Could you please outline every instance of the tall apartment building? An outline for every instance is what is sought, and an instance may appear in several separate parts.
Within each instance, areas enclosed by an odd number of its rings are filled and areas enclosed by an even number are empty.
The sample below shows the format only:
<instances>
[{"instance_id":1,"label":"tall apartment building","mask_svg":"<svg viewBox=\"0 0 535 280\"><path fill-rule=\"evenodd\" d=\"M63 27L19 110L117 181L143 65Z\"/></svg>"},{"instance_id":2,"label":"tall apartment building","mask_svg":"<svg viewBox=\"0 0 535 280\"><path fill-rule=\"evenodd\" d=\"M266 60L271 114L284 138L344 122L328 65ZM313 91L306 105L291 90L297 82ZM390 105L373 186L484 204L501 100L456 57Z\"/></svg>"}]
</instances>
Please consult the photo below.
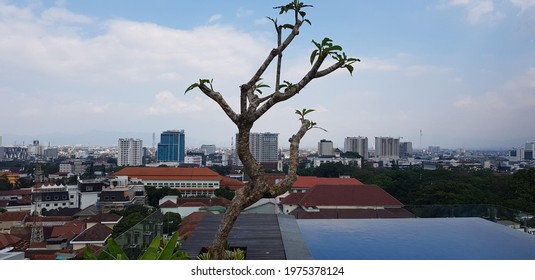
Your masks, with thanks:
<instances>
[{"instance_id":1,"label":"tall apartment building","mask_svg":"<svg viewBox=\"0 0 535 280\"><path fill-rule=\"evenodd\" d=\"M524 152L524 158L527 160L531 160L535 159L535 141L533 142L526 142Z\"/></svg>"},{"instance_id":2,"label":"tall apartment building","mask_svg":"<svg viewBox=\"0 0 535 280\"><path fill-rule=\"evenodd\" d=\"M405 156L405 157L409 156L413 154L413 151L412 142L400 142L400 156Z\"/></svg>"},{"instance_id":3,"label":"tall apartment building","mask_svg":"<svg viewBox=\"0 0 535 280\"><path fill-rule=\"evenodd\" d=\"M184 162L185 154L185 135L184 130L169 130L161 133L160 138L160 143L158 144L157 157L157 161L162 162Z\"/></svg>"},{"instance_id":4,"label":"tall apartment building","mask_svg":"<svg viewBox=\"0 0 535 280\"><path fill-rule=\"evenodd\" d=\"M318 155L321 156L334 156L334 151L333 142L330 140L322 139L318 144Z\"/></svg>"},{"instance_id":5,"label":"tall apartment building","mask_svg":"<svg viewBox=\"0 0 535 280\"><path fill-rule=\"evenodd\" d=\"M375 137L375 155L377 158L390 160L393 159L399 159L400 153L400 147L399 138L387 137Z\"/></svg>"},{"instance_id":6,"label":"tall apartment building","mask_svg":"<svg viewBox=\"0 0 535 280\"><path fill-rule=\"evenodd\" d=\"M279 159L278 144L278 133L273 133L267 132L265 133L250 133L249 141L250 143L250 151L254 157L257 161L264 164L269 163L269 164L278 163ZM241 166L242 164L238 157L235 151L235 157L237 164ZM236 134L236 147L238 147L238 134Z\"/></svg>"},{"instance_id":7,"label":"tall apartment building","mask_svg":"<svg viewBox=\"0 0 535 280\"><path fill-rule=\"evenodd\" d=\"M344 152L356 152L365 159L368 159L368 138L359 136L360 137L346 137L344 141Z\"/></svg>"},{"instance_id":8,"label":"tall apartment building","mask_svg":"<svg viewBox=\"0 0 535 280\"><path fill-rule=\"evenodd\" d=\"M118 142L119 151L118 156L118 166L139 166L143 165L142 158L143 153L142 140L138 139L129 138L127 139L121 138Z\"/></svg>"}]
</instances>

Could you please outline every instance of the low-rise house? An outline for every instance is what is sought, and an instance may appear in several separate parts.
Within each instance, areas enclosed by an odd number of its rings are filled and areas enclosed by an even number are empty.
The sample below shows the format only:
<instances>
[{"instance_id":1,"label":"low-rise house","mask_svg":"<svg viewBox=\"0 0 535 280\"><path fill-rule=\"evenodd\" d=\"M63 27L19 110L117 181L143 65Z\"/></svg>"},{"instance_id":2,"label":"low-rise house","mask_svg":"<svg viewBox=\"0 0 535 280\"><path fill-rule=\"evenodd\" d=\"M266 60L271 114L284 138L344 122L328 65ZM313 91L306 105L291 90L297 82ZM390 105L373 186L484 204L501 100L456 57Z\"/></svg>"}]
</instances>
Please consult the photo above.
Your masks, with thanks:
<instances>
[{"instance_id":1,"label":"low-rise house","mask_svg":"<svg viewBox=\"0 0 535 280\"><path fill-rule=\"evenodd\" d=\"M20 227L24 225L25 218L31 213L28 211L17 211L15 212L7 212L0 214L0 233L3 233L10 234L13 227Z\"/></svg>"},{"instance_id":2,"label":"low-rise house","mask_svg":"<svg viewBox=\"0 0 535 280\"><path fill-rule=\"evenodd\" d=\"M91 217L84 221L87 223L87 228L89 228L97 224L102 224L107 226L111 229L113 229L115 225L117 225L123 217L119 215L111 213L102 213Z\"/></svg>"},{"instance_id":3,"label":"low-rise house","mask_svg":"<svg viewBox=\"0 0 535 280\"><path fill-rule=\"evenodd\" d=\"M72 240L70 243L75 251L91 245L95 246L102 247L106 244L106 242L112 233L112 229L105 225L99 223L85 230Z\"/></svg>"},{"instance_id":4,"label":"low-rise house","mask_svg":"<svg viewBox=\"0 0 535 280\"><path fill-rule=\"evenodd\" d=\"M31 198L32 196L31 189L15 189L13 190L6 190L0 191L0 208L4 208L8 211L31 211L32 208L31 203L32 202Z\"/></svg>"},{"instance_id":5,"label":"low-rise house","mask_svg":"<svg viewBox=\"0 0 535 280\"><path fill-rule=\"evenodd\" d=\"M318 185L323 185L327 184L332 185L363 185L363 183L358 180L354 178L345 177L335 178L328 178L312 176L298 176L296 181L293 184L289 192L305 192L309 190Z\"/></svg>"},{"instance_id":6,"label":"low-rise house","mask_svg":"<svg viewBox=\"0 0 535 280\"><path fill-rule=\"evenodd\" d=\"M130 179L126 176L118 176L118 177L110 181L110 186L105 188L101 191L97 205L102 211L103 213L107 213L113 210L123 210L130 205L146 205L147 201L147 197L143 183L139 180L135 179Z\"/></svg>"},{"instance_id":7,"label":"low-rise house","mask_svg":"<svg viewBox=\"0 0 535 280\"><path fill-rule=\"evenodd\" d=\"M415 216L411 213L403 208L403 204L389 194L377 185L316 185L311 189L303 193L294 192L281 200L283 213L292 215L299 219L341 219L348 218L352 219L365 218L409 218Z\"/></svg>"},{"instance_id":8,"label":"low-rise house","mask_svg":"<svg viewBox=\"0 0 535 280\"><path fill-rule=\"evenodd\" d=\"M31 188L32 196L32 212L39 212L44 209L48 211L57 209L62 208L79 208L80 204L79 202L78 187L77 185L60 185L44 183L35 185Z\"/></svg>"},{"instance_id":9,"label":"low-rise house","mask_svg":"<svg viewBox=\"0 0 535 280\"><path fill-rule=\"evenodd\" d=\"M148 167L126 167L113 174L115 176L126 176L142 180L143 184L148 187L174 188L180 191L183 197L210 197L214 195L214 191L221 187L226 186L233 190L243 187L243 183L237 180L220 175L216 172L208 168L190 168Z\"/></svg>"}]
</instances>

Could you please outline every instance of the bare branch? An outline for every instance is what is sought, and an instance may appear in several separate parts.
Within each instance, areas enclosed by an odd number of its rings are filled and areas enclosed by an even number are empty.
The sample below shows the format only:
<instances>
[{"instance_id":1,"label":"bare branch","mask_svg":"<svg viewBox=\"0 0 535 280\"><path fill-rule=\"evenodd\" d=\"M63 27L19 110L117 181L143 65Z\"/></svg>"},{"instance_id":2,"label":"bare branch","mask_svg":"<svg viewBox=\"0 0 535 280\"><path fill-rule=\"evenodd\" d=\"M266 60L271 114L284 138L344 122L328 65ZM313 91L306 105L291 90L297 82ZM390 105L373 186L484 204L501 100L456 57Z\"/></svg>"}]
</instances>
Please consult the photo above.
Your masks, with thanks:
<instances>
[{"instance_id":1,"label":"bare branch","mask_svg":"<svg viewBox=\"0 0 535 280\"><path fill-rule=\"evenodd\" d=\"M276 186L270 190L271 195L275 197L284 193L291 188L293 184L297 179L297 170L299 155L299 145L301 140L309 129L313 128L310 121L301 117L301 126L297 133L293 135L289 140L290 144L290 160L288 174L287 178L280 184Z\"/></svg>"},{"instance_id":2,"label":"bare branch","mask_svg":"<svg viewBox=\"0 0 535 280\"><path fill-rule=\"evenodd\" d=\"M232 121L236 124L237 124L238 120L238 116L232 109L228 104L226 101L219 92L216 92L204 84L200 84L202 85L199 85L199 89L207 96L216 102L223 110Z\"/></svg>"},{"instance_id":3,"label":"bare branch","mask_svg":"<svg viewBox=\"0 0 535 280\"><path fill-rule=\"evenodd\" d=\"M268 56L260 67L255 74L249 81L247 84L251 86L258 82L261 77L265 71L272 62L275 57L282 53L293 40L299 33L299 28L302 26L303 22L299 20L297 20L291 32L281 44L276 48L272 49Z\"/></svg>"},{"instance_id":4,"label":"bare branch","mask_svg":"<svg viewBox=\"0 0 535 280\"><path fill-rule=\"evenodd\" d=\"M344 61L338 61L338 62L323 70L317 72L314 78L319 78L327 75L333 72L338 69L343 67L345 63Z\"/></svg>"}]
</instances>

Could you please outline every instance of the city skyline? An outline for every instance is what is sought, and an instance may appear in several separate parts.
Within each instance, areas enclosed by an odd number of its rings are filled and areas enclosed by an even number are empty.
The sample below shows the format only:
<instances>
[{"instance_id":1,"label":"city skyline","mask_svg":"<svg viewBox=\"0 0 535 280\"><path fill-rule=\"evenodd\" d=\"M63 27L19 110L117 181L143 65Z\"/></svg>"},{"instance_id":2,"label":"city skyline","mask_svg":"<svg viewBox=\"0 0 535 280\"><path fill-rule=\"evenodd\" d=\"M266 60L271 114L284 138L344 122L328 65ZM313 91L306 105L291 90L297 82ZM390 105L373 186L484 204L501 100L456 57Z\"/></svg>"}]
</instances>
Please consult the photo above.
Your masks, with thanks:
<instances>
[{"instance_id":1,"label":"city skyline","mask_svg":"<svg viewBox=\"0 0 535 280\"><path fill-rule=\"evenodd\" d=\"M94 145L112 145L120 138L140 138L150 147L152 134L175 128L184 129L193 143L230 146L236 128L215 103L197 91L183 95L186 88L200 78L214 78L214 88L221 92L233 107L238 107L238 86L247 81L275 43L273 28L266 16L282 18L271 7L288 2L232 1L224 4L204 1L146 3L132 0L127 6L117 0L98 3L79 1L44 1L38 2L0 1L0 64L0 98L14 106L4 106L0 112L2 141L5 146L37 139L52 145L79 144L75 140L88 138L92 131L102 135L94 138ZM286 141L299 125L295 109L316 108L310 117L328 132L313 130L303 138L302 147L315 147L320 139L331 139L336 147L342 147L345 137L403 137L402 141L411 141L415 149L436 146L448 148L504 148L519 147L535 138L530 128L535 117L535 65L535 2L514 0L495 1L491 0L450 1L439 0L427 2L380 3L359 1L306 2L316 7L306 10L312 25L304 28L285 56L284 79L294 81L302 75L308 65L313 40L329 37L350 55L360 58L352 77L345 70L314 82L294 99L275 108L264 116L253 128L253 132L276 132L280 134L279 146L288 147Z\"/></svg>"}]
</instances>

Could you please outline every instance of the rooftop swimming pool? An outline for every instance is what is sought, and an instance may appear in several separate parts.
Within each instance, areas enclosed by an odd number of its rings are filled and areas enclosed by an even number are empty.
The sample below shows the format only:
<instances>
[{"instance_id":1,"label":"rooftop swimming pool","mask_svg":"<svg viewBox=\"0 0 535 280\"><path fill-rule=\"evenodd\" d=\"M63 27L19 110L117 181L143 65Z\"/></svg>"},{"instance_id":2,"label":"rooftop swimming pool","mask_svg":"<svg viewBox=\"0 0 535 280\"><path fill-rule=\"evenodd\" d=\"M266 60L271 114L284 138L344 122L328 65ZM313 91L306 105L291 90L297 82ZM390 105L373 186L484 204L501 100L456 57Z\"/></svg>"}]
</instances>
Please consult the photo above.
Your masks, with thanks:
<instances>
[{"instance_id":1,"label":"rooftop swimming pool","mask_svg":"<svg viewBox=\"0 0 535 280\"><path fill-rule=\"evenodd\" d=\"M297 220L302 235L314 259L321 260L467 260L535 260L535 236L495 223L479 218L415 218L413 219L367 219Z\"/></svg>"}]
</instances>

